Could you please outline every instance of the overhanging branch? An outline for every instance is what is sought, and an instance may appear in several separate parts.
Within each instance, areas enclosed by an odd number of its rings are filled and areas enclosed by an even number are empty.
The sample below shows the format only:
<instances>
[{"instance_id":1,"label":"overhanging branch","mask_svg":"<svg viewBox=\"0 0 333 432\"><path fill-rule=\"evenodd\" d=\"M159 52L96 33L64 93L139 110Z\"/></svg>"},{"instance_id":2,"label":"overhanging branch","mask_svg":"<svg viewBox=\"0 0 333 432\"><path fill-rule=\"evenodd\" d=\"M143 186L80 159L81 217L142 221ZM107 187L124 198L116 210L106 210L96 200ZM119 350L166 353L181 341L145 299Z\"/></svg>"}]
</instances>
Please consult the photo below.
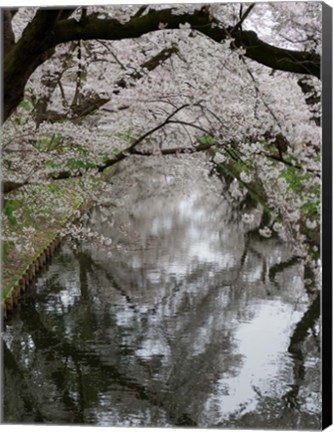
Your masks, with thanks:
<instances>
[{"instance_id":1,"label":"overhanging branch","mask_svg":"<svg viewBox=\"0 0 333 432\"><path fill-rule=\"evenodd\" d=\"M277 70L310 75L320 78L320 55L304 51L295 51L276 47L260 40L254 31L241 31L238 27L222 28L216 26L217 21L211 18L208 11L204 8L191 14L173 15L174 8L161 10L151 10L143 16L134 17L126 23L121 23L114 19L103 20L95 17L89 17L79 22L73 19L58 22L54 32L53 43L56 44L77 39L94 39L117 40L139 37L150 32L159 31L161 22L167 24L167 29L178 29L180 24L189 23L192 28L204 34L215 41L220 43L231 36L235 39L235 47L243 47L246 51L245 55L255 61Z\"/></svg>"},{"instance_id":2,"label":"overhanging branch","mask_svg":"<svg viewBox=\"0 0 333 432\"><path fill-rule=\"evenodd\" d=\"M256 33L252 31L242 31L237 28L220 28L218 21L211 17L208 10L204 7L194 12L176 15L173 7L160 10L151 10L146 14L132 17L128 22L122 23L114 19L98 19L95 15L85 16L79 21L68 18L74 9L39 9L31 22L27 25L20 39L10 50L4 60L3 74L4 78L4 104L3 115L5 120L10 116L22 99L27 81L36 68L53 55L56 46L69 41L98 39L111 40L133 39L148 33L160 30L160 24L165 23L168 29L179 29L180 24L189 23L192 28L205 35L219 44L232 36L234 47L244 47L246 57L273 69L314 76L320 79L320 67L321 59L318 54L304 51L296 51L279 48L266 43L259 39Z\"/></svg>"}]
</instances>

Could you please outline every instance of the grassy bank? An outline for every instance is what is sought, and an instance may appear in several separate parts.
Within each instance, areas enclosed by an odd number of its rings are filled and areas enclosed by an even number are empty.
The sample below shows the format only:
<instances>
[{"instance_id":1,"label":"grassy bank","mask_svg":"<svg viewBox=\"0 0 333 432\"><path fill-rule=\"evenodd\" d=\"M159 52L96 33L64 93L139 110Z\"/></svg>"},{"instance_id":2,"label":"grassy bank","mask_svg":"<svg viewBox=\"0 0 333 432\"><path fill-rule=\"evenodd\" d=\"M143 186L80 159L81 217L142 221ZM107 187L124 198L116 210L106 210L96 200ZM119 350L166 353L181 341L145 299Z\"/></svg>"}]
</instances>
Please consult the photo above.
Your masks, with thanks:
<instances>
[{"instance_id":1,"label":"grassy bank","mask_svg":"<svg viewBox=\"0 0 333 432\"><path fill-rule=\"evenodd\" d=\"M58 180L45 184L28 185L25 187L7 194L3 210L2 237L2 274L1 305L6 315L23 291L35 277L39 270L52 255L54 250L61 240L60 232L68 222L77 219L87 208L92 199L92 195L97 193L101 184L101 178L96 178L87 183L77 179ZM108 177L115 172L115 167L104 175Z\"/></svg>"}]
</instances>

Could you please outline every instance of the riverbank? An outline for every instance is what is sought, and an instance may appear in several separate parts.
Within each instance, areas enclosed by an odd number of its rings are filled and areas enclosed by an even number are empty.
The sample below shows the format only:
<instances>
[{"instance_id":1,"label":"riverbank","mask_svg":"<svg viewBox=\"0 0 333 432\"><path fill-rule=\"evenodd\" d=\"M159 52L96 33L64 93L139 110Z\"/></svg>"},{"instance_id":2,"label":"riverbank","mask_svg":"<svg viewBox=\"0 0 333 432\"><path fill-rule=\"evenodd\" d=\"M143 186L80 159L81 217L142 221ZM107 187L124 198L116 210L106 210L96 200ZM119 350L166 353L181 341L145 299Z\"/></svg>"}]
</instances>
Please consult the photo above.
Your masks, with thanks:
<instances>
[{"instance_id":1,"label":"riverbank","mask_svg":"<svg viewBox=\"0 0 333 432\"><path fill-rule=\"evenodd\" d=\"M101 178L95 178L88 181L84 181L77 179L58 180L44 184L29 185L19 190L6 194L6 203L3 210L2 241L2 272L1 307L5 319L11 310L15 307L20 297L52 256L63 238L61 231L69 222L76 222L90 206L95 195L102 183L102 179L114 174L115 167Z\"/></svg>"}]
</instances>

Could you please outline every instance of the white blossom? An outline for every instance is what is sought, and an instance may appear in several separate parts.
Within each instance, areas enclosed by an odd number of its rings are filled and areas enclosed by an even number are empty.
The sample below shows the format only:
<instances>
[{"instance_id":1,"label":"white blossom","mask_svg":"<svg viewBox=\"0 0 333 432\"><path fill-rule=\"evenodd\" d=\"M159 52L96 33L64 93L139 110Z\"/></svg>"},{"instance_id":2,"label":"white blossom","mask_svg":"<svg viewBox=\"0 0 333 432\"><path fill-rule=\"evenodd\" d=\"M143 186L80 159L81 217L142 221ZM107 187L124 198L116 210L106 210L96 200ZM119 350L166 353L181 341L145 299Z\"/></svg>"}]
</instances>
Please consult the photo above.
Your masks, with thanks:
<instances>
[{"instance_id":1,"label":"white blossom","mask_svg":"<svg viewBox=\"0 0 333 432\"><path fill-rule=\"evenodd\" d=\"M267 227L265 227L261 229L259 229L259 234L264 237L267 238L271 237L272 233L272 232L270 228L266 226Z\"/></svg>"},{"instance_id":2,"label":"white blossom","mask_svg":"<svg viewBox=\"0 0 333 432\"><path fill-rule=\"evenodd\" d=\"M189 30L191 29L191 25L190 24L186 22L187 23L181 24L179 24L179 29L184 30Z\"/></svg>"},{"instance_id":3,"label":"white blossom","mask_svg":"<svg viewBox=\"0 0 333 432\"><path fill-rule=\"evenodd\" d=\"M215 163L220 164L218 163L223 163L227 160L226 156L219 152L216 152L214 155L214 159L213 159Z\"/></svg>"},{"instance_id":4,"label":"white blossom","mask_svg":"<svg viewBox=\"0 0 333 432\"><path fill-rule=\"evenodd\" d=\"M283 225L281 223L275 222L273 225L273 230L276 232L281 232L283 228Z\"/></svg>"},{"instance_id":5,"label":"white blossom","mask_svg":"<svg viewBox=\"0 0 333 432\"><path fill-rule=\"evenodd\" d=\"M297 208L296 210L290 213L289 214L288 216L290 221L293 222L295 222L299 220L300 218L300 212Z\"/></svg>"},{"instance_id":6,"label":"white blossom","mask_svg":"<svg viewBox=\"0 0 333 432\"><path fill-rule=\"evenodd\" d=\"M315 229L317 227L317 223L316 220L314 220L306 219L305 223L307 228L313 230L311 229Z\"/></svg>"},{"instance_id":7,"label":"white blossom","mask_svg":"<svg viewBox=\"0 0 333 432\"><path fill-rule=\"evenodd\" d=\"M252 176L247 173L243 171L240 174L240 179L245 183L250 183L252 180Z\"/></svg>"},{"instance_id":8,"label":"white blossom","mask_svg":"<svg viewBox=\"0 0 333 432\"><path fill-rule=\"evenodd\" d=\"M244 223L252 223L254 220L254 216L253 214L249 214L245 213L242 215L242 219Z\"/></svg>"},{"instance_id":9,"label":"white blossom","mask_svg":"<svg viewBox=\"0 0 333 432\"><path fill-rule=\"evenodd\" d=\"M279 188L283 191L285 191L287 187L287 181L283 178L278 178L277 183Z\"/></svg>"}]
</instances>

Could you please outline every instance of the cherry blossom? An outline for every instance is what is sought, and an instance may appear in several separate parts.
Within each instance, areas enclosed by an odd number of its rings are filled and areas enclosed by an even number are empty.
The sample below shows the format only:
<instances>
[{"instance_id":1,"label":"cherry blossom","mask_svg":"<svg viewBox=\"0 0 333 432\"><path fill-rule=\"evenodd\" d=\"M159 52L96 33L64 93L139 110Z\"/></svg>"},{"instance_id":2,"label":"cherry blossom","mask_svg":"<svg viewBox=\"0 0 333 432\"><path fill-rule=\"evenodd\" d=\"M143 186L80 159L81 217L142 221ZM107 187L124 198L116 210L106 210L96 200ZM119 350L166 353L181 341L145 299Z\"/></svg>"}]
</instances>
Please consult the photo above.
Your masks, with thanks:
<instances>
[{"instance_id":1,"label":"cherry blossom","mask_svg":"<svg viewBox=\"0 0 333 432\"><path fill-rule=\"evenodd\" d=\"M312 254L313 237L308 233L320 229L321 159L320 101L321 83L316 75L274 69L251 58L246 47L237 42L237 25L275 47L321 55L321 4L308 2L254 4L243 22L241 17L249 6L237 3L187 4L173 6L172 16L179 19L183 14L209 16L211 30L229 31L227 36L216 41L186 20L173 28L170 21L159 19L156 29L134 38L74 40L55 46L53 55L44 61L31 75L25 87L23 100L4 124L2 130L3 165L2 178L6 184L51 184L61 177L80 179L82 190L88 190L101 173L103 165L113 159L155 154L162 158L167 151L179 148L178 157L185 157L205 146L210 165L220 172L224 166L235 176L225 185L229 196L238 206L244 223L253 223L252 213L242 206L246 197L255 195L257 202L269 216L269 222L258 223L259 233L264 237L280 235L292 242L296 254L306 258L309 264L315 266ZM122 26L131 21L134 15L143 17L154 11L161 13L169 8L161 4L141 7L136 5L96 6L75 9L72 16L78 23L84 13L102 20L114 19ZM38 8L19 8L11 21L15 40L19 41L28 24L37 13ZM94 234L73 227L68 229L75 238L84 235L95 239ZM101 239L105 247L112 246L112 239ZM45 201L54 199L51 194L45 197Z\"/></svg>"}]
</instances>

